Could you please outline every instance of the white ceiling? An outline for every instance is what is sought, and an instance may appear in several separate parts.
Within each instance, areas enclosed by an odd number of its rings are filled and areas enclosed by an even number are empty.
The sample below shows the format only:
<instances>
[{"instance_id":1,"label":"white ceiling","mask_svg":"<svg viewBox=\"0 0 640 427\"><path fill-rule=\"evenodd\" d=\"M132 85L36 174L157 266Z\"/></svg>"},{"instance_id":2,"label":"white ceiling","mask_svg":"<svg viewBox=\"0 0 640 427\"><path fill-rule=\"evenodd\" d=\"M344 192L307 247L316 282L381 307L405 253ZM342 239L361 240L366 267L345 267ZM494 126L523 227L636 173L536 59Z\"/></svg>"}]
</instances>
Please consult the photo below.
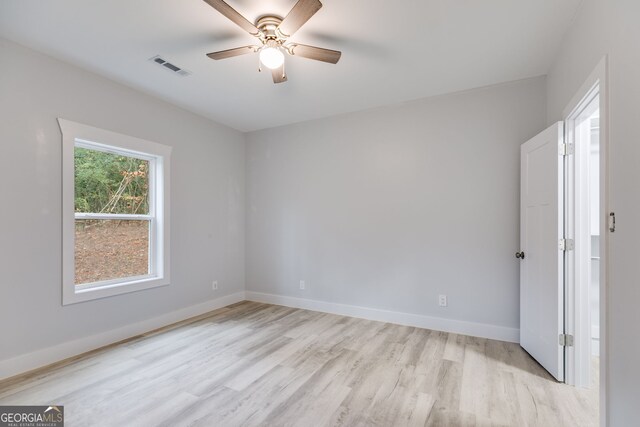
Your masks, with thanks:
<instances>
[{"instance_id":1,"label":"white ceiling","mask_svg":"<svg viewBox=\"0 0 640 427\"><path fill-rule=\"evenodd\" d=\"M0 36L88 69L242 131L250 131L441 94L546 74L559 43L582 0L323 0L324 7L290 40L343 51L340 63L333 65L296 57L287 57L288 82L274 86L269 73L257 73L257 56L251 55L219 61L208 60L205 53L251 44L256 40L200 0L1 0L0 5ZM296 0L226 0L251 21L267 12L285 16ZM157 54L192 72L192 76L181 78L146 60Z\"/></svg>"}]
</instances>

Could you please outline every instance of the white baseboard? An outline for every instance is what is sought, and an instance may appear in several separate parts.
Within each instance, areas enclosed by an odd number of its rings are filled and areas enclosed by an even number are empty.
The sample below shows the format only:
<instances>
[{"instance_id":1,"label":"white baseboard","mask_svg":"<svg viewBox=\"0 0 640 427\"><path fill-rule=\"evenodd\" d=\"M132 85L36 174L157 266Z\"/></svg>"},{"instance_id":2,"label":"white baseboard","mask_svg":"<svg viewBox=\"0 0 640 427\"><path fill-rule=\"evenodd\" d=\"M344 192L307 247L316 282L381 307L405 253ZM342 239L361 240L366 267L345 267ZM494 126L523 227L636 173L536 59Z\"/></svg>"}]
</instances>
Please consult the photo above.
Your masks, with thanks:
<instances>
[{"instance_id":1,"label":"white baseboard","mask_svg":"<svg viewBox=\"0 0 640 427\"><path fill-rule=\"evenodd\" d=\"M247 291L246 296L247 300L310 310L391 323L459 334L517 343L519 342L519 329L479 323L434 317L407 313L397 312L343 304L278 295Z\"/></svg>"},{"instance_id":2,"label":"white baseboard","mask_svg":"<svg viewBox=\"0 0 640 427\"><path fill-rule=\"evenodd\" d=\"M26 372L41 367L120 341L184 320L239 302L245 300L245 292L238 292L233 294L167 313L160 316L145 320L116 329L90 336L62 343L55 346L42 349L12 358L0 361L0 380Z\"/></svg>"}]
</instances>

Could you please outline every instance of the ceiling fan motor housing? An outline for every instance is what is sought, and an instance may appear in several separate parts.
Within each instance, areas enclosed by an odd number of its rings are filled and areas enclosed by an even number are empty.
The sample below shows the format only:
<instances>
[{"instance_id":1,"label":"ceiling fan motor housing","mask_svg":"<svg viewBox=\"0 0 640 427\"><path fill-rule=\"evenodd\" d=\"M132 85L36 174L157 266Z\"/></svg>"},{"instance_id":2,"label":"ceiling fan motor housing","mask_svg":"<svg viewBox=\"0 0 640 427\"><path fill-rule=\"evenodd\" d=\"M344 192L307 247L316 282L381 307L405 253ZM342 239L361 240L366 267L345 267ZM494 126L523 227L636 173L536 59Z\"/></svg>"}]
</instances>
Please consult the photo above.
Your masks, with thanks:
<instances>
[{"instance_id":1,"label":"ceiling fan motor housing","mask_svg":"<svg viewBox=\"0 0 640 427\"><path fill-rule=\"evenodd\" d=\"M279 41L281 44L287 37L282 34L278 31L278 27L282 21L282 18L272 15L267 15L258 19L256 23L256 27L261 31L264 36L265 40L274 40Z\"/></svg>"}]
</instances>

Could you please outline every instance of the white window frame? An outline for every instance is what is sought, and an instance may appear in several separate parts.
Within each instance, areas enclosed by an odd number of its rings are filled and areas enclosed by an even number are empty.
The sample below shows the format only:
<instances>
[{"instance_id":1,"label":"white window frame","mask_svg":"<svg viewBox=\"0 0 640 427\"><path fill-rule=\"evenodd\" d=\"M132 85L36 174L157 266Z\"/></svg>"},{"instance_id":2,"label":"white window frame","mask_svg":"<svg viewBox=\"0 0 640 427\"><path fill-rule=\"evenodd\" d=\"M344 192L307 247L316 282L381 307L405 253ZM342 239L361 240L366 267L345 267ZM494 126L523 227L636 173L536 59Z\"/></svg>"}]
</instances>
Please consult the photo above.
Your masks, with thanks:
<instances>
[{"instance_id":1,"label":"white window frame","mask_svg":"<svg viewBox=\"0 0 640 427\"><path fill-rule=\"evenodd\" d=\"M170 281L169 256L169 201L170 163L171 147L145 140L89 126L59 118L58 120L62 133L63 146L62 153L62 254L63 261L62 276L62 304L65 305L168 285ZM149 213L145 215L85 213L75 213L75 161L74 152L76 147L106 152L143 159L149 162ZM75 283L75 219L113 219L149 221L149 274L144 275L77 285Z\"/></svg>"}]
</instances>

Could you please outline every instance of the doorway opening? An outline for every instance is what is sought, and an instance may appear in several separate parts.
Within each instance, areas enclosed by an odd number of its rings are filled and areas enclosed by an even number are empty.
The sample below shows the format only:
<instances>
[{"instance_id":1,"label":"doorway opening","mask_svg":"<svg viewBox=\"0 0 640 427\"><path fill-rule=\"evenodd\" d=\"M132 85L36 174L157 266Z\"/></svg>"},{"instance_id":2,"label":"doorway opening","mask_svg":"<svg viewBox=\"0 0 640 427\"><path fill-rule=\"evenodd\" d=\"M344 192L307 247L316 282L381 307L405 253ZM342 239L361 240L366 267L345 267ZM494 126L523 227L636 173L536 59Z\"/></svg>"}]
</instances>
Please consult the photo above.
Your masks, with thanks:
<instances>
[{"instance_id":1,"label":"doorway opening","mask_svg":"<svg viewBox=\"0 0 640 427\"><path fill-rule=\"evenodd\" d=\"M599 385L600 327L600 305L601 223L600 158L600 93L598 83L588 93L571 114L566 122L566 140L569 145L572 155L566 157L566 172L565 226L566 234L574 239L574 250L566 252L566 325L565 329L574 337L574 345L567 348L566 361L567 383L580 387L593 388L597 389Z\"/></svg>"},{"instance_id":2,"label":"doorway opening","mask_svg":"<svg viewBox=\"0 0 640 427\"><path fill-rule=\"evenodd\" d=\"M574 346L565 348L565 383L599 392L599 409L601 425L606 425L608 403L607 382L608 362L607 345L609 234L615 231L615 214L609 211L608 192L608 114L607 57L600 62L564 112L565 122L565 141L573 145L575 153L566 158L566 182L567 198L565 232L575 239L575 250L566 253L565 300L565 332L575 337Z\"/></svg>"},{"instance_id":3,"label":"doorway opening","mask_svg":"<svg viewBox=\"0 0 640 427\"><path fill-rule=\"evenodd\" d=\"M574 155L566 156L566 180L565 233L575 239L575 250L566 253L565 266L565 333L574 335L574 346L565 347L565 382L598 394L600 425L607 425L608 415L608 317L608 284L609 238L615 230L615 214L609 211L608 182L608 126L609 120L607 70L607 57L603 57L564 111L565 123L565 142L573 145Z\"/></svg>"}]
</instances>

